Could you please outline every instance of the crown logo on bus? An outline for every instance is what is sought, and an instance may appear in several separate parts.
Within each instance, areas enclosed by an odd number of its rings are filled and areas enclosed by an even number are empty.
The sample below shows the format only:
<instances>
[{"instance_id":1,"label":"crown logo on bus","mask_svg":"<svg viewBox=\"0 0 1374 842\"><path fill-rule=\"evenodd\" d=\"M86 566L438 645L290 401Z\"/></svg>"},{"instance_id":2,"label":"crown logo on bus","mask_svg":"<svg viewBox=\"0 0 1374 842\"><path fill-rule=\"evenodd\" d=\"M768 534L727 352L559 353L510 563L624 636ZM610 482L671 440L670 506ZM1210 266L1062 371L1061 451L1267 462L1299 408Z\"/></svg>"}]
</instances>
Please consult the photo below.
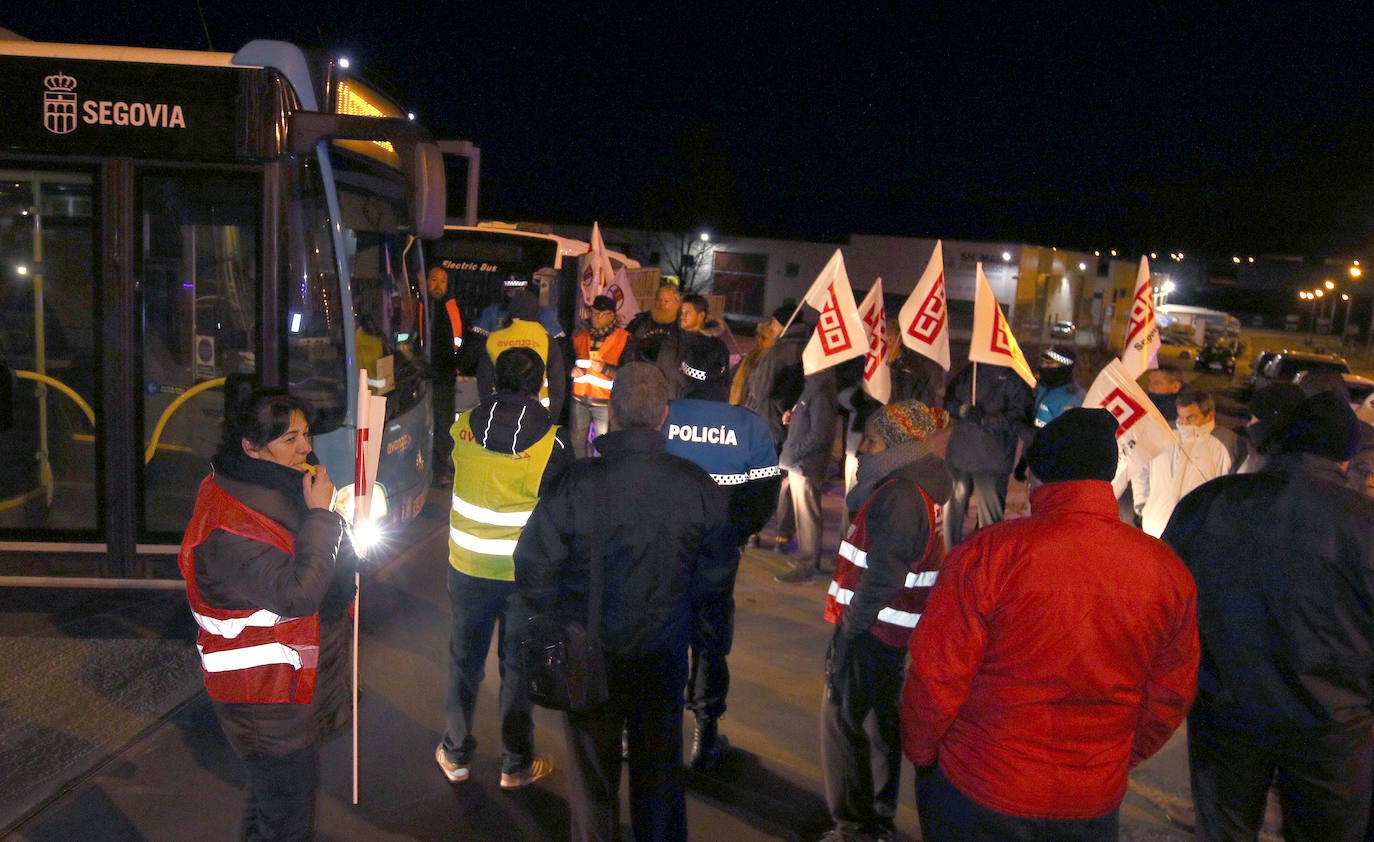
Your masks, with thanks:
<instances>
[{"instance_id":1,"label":"crown logo on bus","mask_svg":"<svg viewBox=\"0 0 1374 842\"><path fill-rule=\"evenodd\" d=\"M44 82L47 89L43 95L43 115L45 129L56 134L69 134L77 127L78 97L75 91L78 81L73 77L61 72L45 77Z\"/></svg>"}]
</instances>

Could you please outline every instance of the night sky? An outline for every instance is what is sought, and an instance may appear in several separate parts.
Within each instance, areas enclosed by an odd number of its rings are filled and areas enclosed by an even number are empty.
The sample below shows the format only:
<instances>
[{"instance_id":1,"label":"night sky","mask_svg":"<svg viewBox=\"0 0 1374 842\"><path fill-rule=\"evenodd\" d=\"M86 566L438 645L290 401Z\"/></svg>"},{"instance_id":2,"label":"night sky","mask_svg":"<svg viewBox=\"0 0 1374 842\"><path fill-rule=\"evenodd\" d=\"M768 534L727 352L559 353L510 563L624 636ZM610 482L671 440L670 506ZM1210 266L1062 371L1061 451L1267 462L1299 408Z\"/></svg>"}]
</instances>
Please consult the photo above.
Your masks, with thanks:
<instances>
[{"instance_id":1,"label":"night sky","mask_svg":"<svg viewBox=\"0 0 1374 842\"><path fill-rule=\"evenodd\" d=\"M713 228L726 233L821 239L861 233L1017 241L1070 248L1232 254L1374 255L1374 12L1369 4L1196 2L1185 4L837 3L745 2L733 5L633 3L251 3L203 0L204 26L195 2L90 3L86 0L44 0L0 13L0 24L34 39L201 49L234 50L253 37L279 38L346 53L443 137L470 139L483 149L482 217Z\"/></svg>"}]
</instances>

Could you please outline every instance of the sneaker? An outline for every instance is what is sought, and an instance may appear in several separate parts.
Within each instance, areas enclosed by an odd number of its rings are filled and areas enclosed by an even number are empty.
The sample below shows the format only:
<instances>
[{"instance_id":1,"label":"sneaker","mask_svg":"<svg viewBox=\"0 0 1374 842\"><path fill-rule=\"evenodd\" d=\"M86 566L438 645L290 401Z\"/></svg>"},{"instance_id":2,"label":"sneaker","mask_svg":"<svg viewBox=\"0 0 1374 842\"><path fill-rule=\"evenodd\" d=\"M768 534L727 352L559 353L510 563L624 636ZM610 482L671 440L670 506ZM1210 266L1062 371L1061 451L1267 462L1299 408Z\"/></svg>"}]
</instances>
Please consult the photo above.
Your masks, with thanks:
<instances>
[{"instance_id":1,"label":"sneaker","mask_svg":"<svg viewBox=\"0 0 1374 842\"><path fill-rule=\"evenodd\" d=\"M803 565L796 565L783 572L775 575L774 580L775 582L787 584L803 584L811 582L814 577L816 572L812 567Z\"/></svg>"},{"instance_id":2,"label":"sneaker","mask_svg":"<svg viewBox=\"0 0 1374 842\"><path fill-rule=\"evenodd\" d=\"M529 785L551 774L554 770L554 766L551 756L542 754L536 756L528 766L521 770L510 773L502 772L500 780L500 788L508 790L518 789Z\"/></svg>"},{"instance_id":3,"label":"sneaker","mask_svg":"<svg viewBox=\"0 0 1374 842\"><path fill-rule=\"evenodd\" d=\"M463 783L469 779L470 771L468 765L461 765L448 760L442 744L436 746L435 755L435 760L446 778L452 783Z\"/></svg>"}]
</instances>

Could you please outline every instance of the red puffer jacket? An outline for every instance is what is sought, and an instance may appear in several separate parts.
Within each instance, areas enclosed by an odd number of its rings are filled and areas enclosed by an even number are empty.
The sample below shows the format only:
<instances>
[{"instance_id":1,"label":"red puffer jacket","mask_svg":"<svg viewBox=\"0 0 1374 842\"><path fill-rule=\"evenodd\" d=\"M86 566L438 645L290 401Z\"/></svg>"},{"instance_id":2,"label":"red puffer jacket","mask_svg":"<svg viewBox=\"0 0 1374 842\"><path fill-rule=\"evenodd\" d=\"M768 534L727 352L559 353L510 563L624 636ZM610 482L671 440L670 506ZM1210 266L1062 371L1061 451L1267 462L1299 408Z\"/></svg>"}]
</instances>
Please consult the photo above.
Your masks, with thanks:
<instances>
[{"instance_id":1,"label":"red puffer jacket","mask_svg":"<svg viewBox=\"0 0 1374 842\"><path fill-rule=\"evenodd\" d=\"M1077 819L1100 817L1118 807L1126 791L1128 770L1158 750L1181 722L1194 696L1199 655L1195 586L1185 566L1165 544L1118 520L1116 502L1107 482L1089 480L1046 484L1031 493L1032 516L980 530L949 554L910 645L912 660L903 695L901 718L904 753L918 767L936 762L956 787L984 807L1019 817Z\"/></svg>"}]
</instances>

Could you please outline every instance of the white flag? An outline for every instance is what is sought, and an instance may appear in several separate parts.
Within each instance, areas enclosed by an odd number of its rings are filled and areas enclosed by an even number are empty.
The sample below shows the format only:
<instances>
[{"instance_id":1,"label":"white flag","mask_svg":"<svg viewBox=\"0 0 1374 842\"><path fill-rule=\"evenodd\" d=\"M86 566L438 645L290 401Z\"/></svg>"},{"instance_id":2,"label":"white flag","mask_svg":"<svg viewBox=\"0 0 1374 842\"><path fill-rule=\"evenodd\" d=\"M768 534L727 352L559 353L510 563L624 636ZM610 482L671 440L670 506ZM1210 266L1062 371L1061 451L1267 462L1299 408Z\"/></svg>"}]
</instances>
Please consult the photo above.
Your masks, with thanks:
<instances>
[{"instance_id":1,"label":"white flag","mask_svg":"<svg viewBox=\"0 0 1374 842\"><path fill-rule=\"evenodd\" d=\"M888 355L891 345L888 335L881 278L877 278L858 309L868 343L868 349L865 360L863 385L864 391L881 403L888 404L891 394L891 374Z\"/></svg>"},{"instance_id":2,"label":"white flag","mask_svg":"<svg viewBox=\"0 0 1374 842\"><path fill-rule=\"evenodd\" d=\"M1138 272L1134 299L1131 306L1121 358L1126 372L1134 379L1157 366L1156 356L1161 344L1160 336L1153 305L1153 295L1148 258L1142 255Z\"/></svg>"},{"instance_id":3,"label":"white flag","mask_svg":"<svg viewBox=\"0 0 1374 842\"><path fill-rule=\"evenodd\" d=\"M942 241L938 241L926 268L918 283L900 310L898 322L902 343L907 347L939 363L946 372L950 369L948 314L943 266Z\"/></svg>"},{"instance_id":4,"label":"white flag","mask_svg":"<svg viewBox=\"0 0 1374 842\"><path fill-rule=\"evenodd\" d=\"M1117 438L1119 457L1117 473L1113 483L1114 490L1119 497L1133 475L1151 459L1174 445L1177 441L1168 423L1120 360L1112 359L1100 372L1086 394L1082 406L1109 410L1118 421Z\"/></svg>"},{"instance_id":5,"label":"white flag","mask_svg":"<svg viewBox=\"0 0 1374 842\"><path fill-rule=\"evenodd\" d=\"M868 353L864 329L857 310L841 254L838 248L805 295L804 303L820 311L817 327L803 352L802 358L804 373L809 374Z\"/></svg>"},{"instance_id":6,"label":"white flag","mask_svg":"<svg viewBox=\"0 0 1374 842\"><path fill-rule=\"evenodd\" d=\"M353 510L349 519L355 528L368 523L372 517L371 509L377 469L385 426L386 397L371 394L367 378L367 370L359 370L359 385L356 427L355 469L353 503Z\"/></svg>"},{"instance_id":7,"label":"white flag","mask_svg":"<svg viewBox=\"0 0 1374 842\"><path fill-rule=\"evenodd\" d=\"M969 357L970 361L994 364L1012 368L1033 390L1036 385L1036 379L1005 318L979 262L976 266L975 314Z\"/></svg>"},{"instance_id":8,"label":"white flag","mask_svg":"<svg viewBox=\"0 0 1374 842\"><path fill-rule=\"evenodd\" d=\"M611 265L599 227L599 223L595 222L588 252L583 256L580 284L584 305L589 307L594 297L603 293L613 277Z\"/></svg>"},{"instance_id":9,"label":"white flag","mask_svg":"<svg viewBox=\"0 0 1374 842\"><path fill-rule=\"evenodd\" d=\"M623 327L640 311L639 302L634 293L625 268L623 267L616 271L613 277L600 294L611 297L615 301L617 314L616 325Z\"/></svg>"}]
</instances>

